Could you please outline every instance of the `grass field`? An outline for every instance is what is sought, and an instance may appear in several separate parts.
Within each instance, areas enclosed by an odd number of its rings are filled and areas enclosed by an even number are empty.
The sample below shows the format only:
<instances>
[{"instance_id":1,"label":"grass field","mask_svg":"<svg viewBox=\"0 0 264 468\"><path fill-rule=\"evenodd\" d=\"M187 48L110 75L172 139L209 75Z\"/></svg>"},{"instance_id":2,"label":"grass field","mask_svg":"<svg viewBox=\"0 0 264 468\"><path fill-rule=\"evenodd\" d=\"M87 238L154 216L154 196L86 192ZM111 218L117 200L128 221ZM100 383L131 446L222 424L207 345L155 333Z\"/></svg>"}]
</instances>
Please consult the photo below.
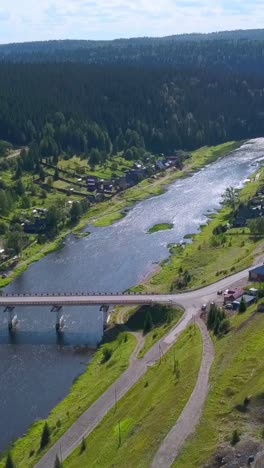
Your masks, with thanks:
<instances>
[{"instance_id":1,"label":"grass field","mask_svg":"<svg viewBox=\"0 0 264 468\"><path fill-rule=\"evenodd\" d=\"M220 340L215 340L215 347L216 355L211 374L211 388L201 422L197 429L196 433L186 445L181 455L174 464L174 468L199 468L210 459L220 445L226 442L230 443L233 430L237 429L243 439L251 436L261 440L263 433L264 419L263 415L264 363L263 359L264 347L263 335L264 315L259 313L253 314L255 307L251 307L246 313L236 315L232 322L233 327L231 333ZM251 397L249 406L245 409L244 399L250 395Z\"/></svg>"},{"instance_id":2,"label":"grass field","mask_svg":"<svg viewBox=\"0 0 264 468\"><path fill-rule=\"evenodd\" d=\"M117 336L115 340L101 346L88 366L86 372L79 377L72 387L68 396L57 406L52 411L47 419L48 424L52 431L51 438L51 443L55 442L76 420L124 371L128 366L129 362L129 358L136 345L136 340L134 336L130 334L122 333ZM37 421L29 430L27 434L16 442L12 448L11 452L17 468L29 468L33 467L38 459L42 456L44 452L39 453L39 447L44 421ZM104 354L104 348L109 349L112 354L108 362L102 363ZM5 467L5 459L1 458L0 465L1 468Z\"/></svg>"},{"instance_id":3,"label":"grass field","mask_svg":"<svg viewBox=\"0 0 264 468\"><path fill-rule=\"evenodd\" d=\"M195 385L200 365L202 354L202 338L198 328L194 326L185 331L174 346L159 363L149 369L145 375L122 399L109 413L86 440L86 450L81 454L78 448L64 464L65 468L92 467L108 468L113 466L134 468L149 467L152 460L161 442L175 423L188 400ZM179 364L179 374L174 372L174 358Z\"/></svg>"},{"instance_id":4,"label":"grass field","mask_svg":"<svg viewBox=\"0 0 264 468\"><path fill-rule=\"evenodd\" d=\"M148 232L151 234L157 232L165 230L173 229L173 224L167 223L160 223L162 224L157 224L150 228Z\"/></svg>"}]
</instances>

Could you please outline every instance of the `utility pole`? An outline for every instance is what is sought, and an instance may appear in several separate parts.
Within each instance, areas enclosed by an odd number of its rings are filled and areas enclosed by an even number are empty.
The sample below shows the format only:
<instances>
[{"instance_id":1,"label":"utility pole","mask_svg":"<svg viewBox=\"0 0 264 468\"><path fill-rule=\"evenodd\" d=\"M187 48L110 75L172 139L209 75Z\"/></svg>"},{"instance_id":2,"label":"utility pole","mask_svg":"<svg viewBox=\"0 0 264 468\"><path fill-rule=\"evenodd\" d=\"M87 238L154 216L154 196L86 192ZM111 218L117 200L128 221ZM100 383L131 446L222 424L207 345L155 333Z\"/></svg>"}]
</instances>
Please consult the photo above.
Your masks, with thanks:
<instances>
[{"instance_id":1,"label":"utility pole","mask_svg":"<svg viewBox=\"0 0 264 468\"><path fill-rule=\"evenodd\" d=\"M115 408L114 412L116 412L117 408L117 393L116 386L114 390L115 396Z\"/></svg>"},{"instance_id":2,"label":"utility pole","mask_svg":"<svg viewBox=\"0 0 264 468\"><path fill-rule=\"evenodd\" d=\"M121 424L119 419L118 428L118 447L122 446L121 445Z\"/></svg>"}]
</instances>

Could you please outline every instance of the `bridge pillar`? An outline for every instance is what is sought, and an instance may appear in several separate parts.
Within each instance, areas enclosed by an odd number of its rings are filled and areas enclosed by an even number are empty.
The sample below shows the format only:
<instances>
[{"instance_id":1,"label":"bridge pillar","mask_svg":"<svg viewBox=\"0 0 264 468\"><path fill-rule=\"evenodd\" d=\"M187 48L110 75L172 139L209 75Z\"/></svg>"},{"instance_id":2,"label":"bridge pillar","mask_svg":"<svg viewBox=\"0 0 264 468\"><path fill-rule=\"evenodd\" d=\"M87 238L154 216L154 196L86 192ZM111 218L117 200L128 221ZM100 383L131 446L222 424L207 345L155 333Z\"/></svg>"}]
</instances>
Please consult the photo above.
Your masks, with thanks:
<instances>
[{"instance_id":1,"label":"bridge pillar","mask_svg":"<svg viewBox=\"0 0 264 468\"><path fill-rule=\"evenodd\" d=\"M14 313L15 307L13 306L7 306L4 311L8 313L8 327L9 331L11 331L15 328L18 323L18 318L16 314L15 316L15 311Z\"/></svg>"},{"instance_id":2,"label":"bridge pillar","mask_svg":"<svg viewBox=\"0 0 264 468\"><path fill-rule=\"evenodd\" d=\"M107 305L102 305L100 308L100 310L103 314L103 327L104 331L106 329L108 324L108 320L109 314L108 315L109 307L111 306Z\"/></svg>"},{"instance_id":3,"label":"bridge pillar","mask_svg":"<svg viewBox=\"0 0 264 468\"><path fill-rule=\"evenodd\" d=\"M64 325L64 321L63 310L62 306L56 306L56 305L52 307L51 312L55 312L56 314L56 323L55 328L57 333L58 333L62 332Z\"/></svg>"}]
</instances>

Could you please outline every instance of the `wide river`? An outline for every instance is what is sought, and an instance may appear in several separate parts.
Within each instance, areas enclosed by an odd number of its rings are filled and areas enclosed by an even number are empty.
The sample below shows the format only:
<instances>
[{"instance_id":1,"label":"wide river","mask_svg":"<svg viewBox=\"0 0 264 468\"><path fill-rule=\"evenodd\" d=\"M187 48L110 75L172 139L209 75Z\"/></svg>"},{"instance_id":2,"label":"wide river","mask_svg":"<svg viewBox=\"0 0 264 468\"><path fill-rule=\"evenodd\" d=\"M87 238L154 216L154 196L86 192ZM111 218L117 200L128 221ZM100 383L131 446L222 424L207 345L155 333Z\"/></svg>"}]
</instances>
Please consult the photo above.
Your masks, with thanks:
<instances>
[{"instance_id":1,"label":"wide river","mask_svg":"<svg viewBox=\"0 0 264 468\"><path fill-rule=\"evenodd\" d=\"M137 284L153 271L156 263L168 257L168 244L182 241L186 234L197 232L202 224L206 223L208 213L219 208L222 194L228 186L241 187L249 175L256 171L256 162L264 157L264 139L257 139L248 143L228 156L206 167L192 176L174 182L165 194L145 200L135 205L124 219L109 227L101 228L86 227L92 234L79 240L70 235L65 242L64 248L47 256L37 263L31 265L28 270L6 288L6 292L21 293L25 292L108 291L122 291ZM83 353L78 347L86 344L93 345L100 341L102 330L102 317L97 307L85 308L66 309L66 327L64 333L63 343L58 343L54 329L55 317L48 309L18 309L19 326L16 334L11 339L7 330L7 317L1 312L0 319L0 418L1 423L0 440L0 451L13 440L24 433L31 423L37 419L46 417L51 409L67 394L74 379L84 371L92 355L91 351ZM154 225L163 222L174 223L174 229L149 235L147 230Z\"/></svg>"}]
</instances>

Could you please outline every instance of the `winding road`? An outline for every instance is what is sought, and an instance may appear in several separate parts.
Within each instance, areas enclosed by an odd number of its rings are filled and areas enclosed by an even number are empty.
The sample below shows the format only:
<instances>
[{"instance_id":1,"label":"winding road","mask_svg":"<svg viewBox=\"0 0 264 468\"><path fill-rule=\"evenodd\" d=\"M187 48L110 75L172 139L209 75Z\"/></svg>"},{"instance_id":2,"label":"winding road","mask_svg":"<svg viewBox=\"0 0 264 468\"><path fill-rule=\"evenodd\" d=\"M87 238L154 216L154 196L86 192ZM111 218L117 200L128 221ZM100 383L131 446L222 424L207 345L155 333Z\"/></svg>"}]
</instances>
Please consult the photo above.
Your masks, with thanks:
<instances>
[{"instance_id":1,"label":"winding road","mask_svg":"<svg viewBox=\"0 0 264 468\"><path fill-rule=\"evenodd\" d=\"M208 286L200 289L180 294L151 295L152 302L169 303L181 306L185 311L181 320L172 330L149 350L141 360L131 359L129 367L103 394L97 401L93 403L69 429L49 450L34 468L49 468L53 466L57 454L61 454L62 460L66 459L85 437L89 435L109 411L147 371L148 367L159 360L161 352L166 353L185 329L190 324L200 315L201 305L206 302L214 300L218 289L226 289L248 279L248 273L251 267ZM153 461L153 468L167 468L172 464L187 438L194 430L200 418L209 387L209 374L214 354L211 340L202 321L198 317L197 322L201 330L204 343L204 349L202 362L195 388L177 423L169 433L163 442ZM133 296L127 296L127 304L133 303ZM149 301L149 296L140 294L139 298ZM0 298L0 305L4 298ZM115 297L120 300L120 295Z\"/></svg>"}]
</instances>

